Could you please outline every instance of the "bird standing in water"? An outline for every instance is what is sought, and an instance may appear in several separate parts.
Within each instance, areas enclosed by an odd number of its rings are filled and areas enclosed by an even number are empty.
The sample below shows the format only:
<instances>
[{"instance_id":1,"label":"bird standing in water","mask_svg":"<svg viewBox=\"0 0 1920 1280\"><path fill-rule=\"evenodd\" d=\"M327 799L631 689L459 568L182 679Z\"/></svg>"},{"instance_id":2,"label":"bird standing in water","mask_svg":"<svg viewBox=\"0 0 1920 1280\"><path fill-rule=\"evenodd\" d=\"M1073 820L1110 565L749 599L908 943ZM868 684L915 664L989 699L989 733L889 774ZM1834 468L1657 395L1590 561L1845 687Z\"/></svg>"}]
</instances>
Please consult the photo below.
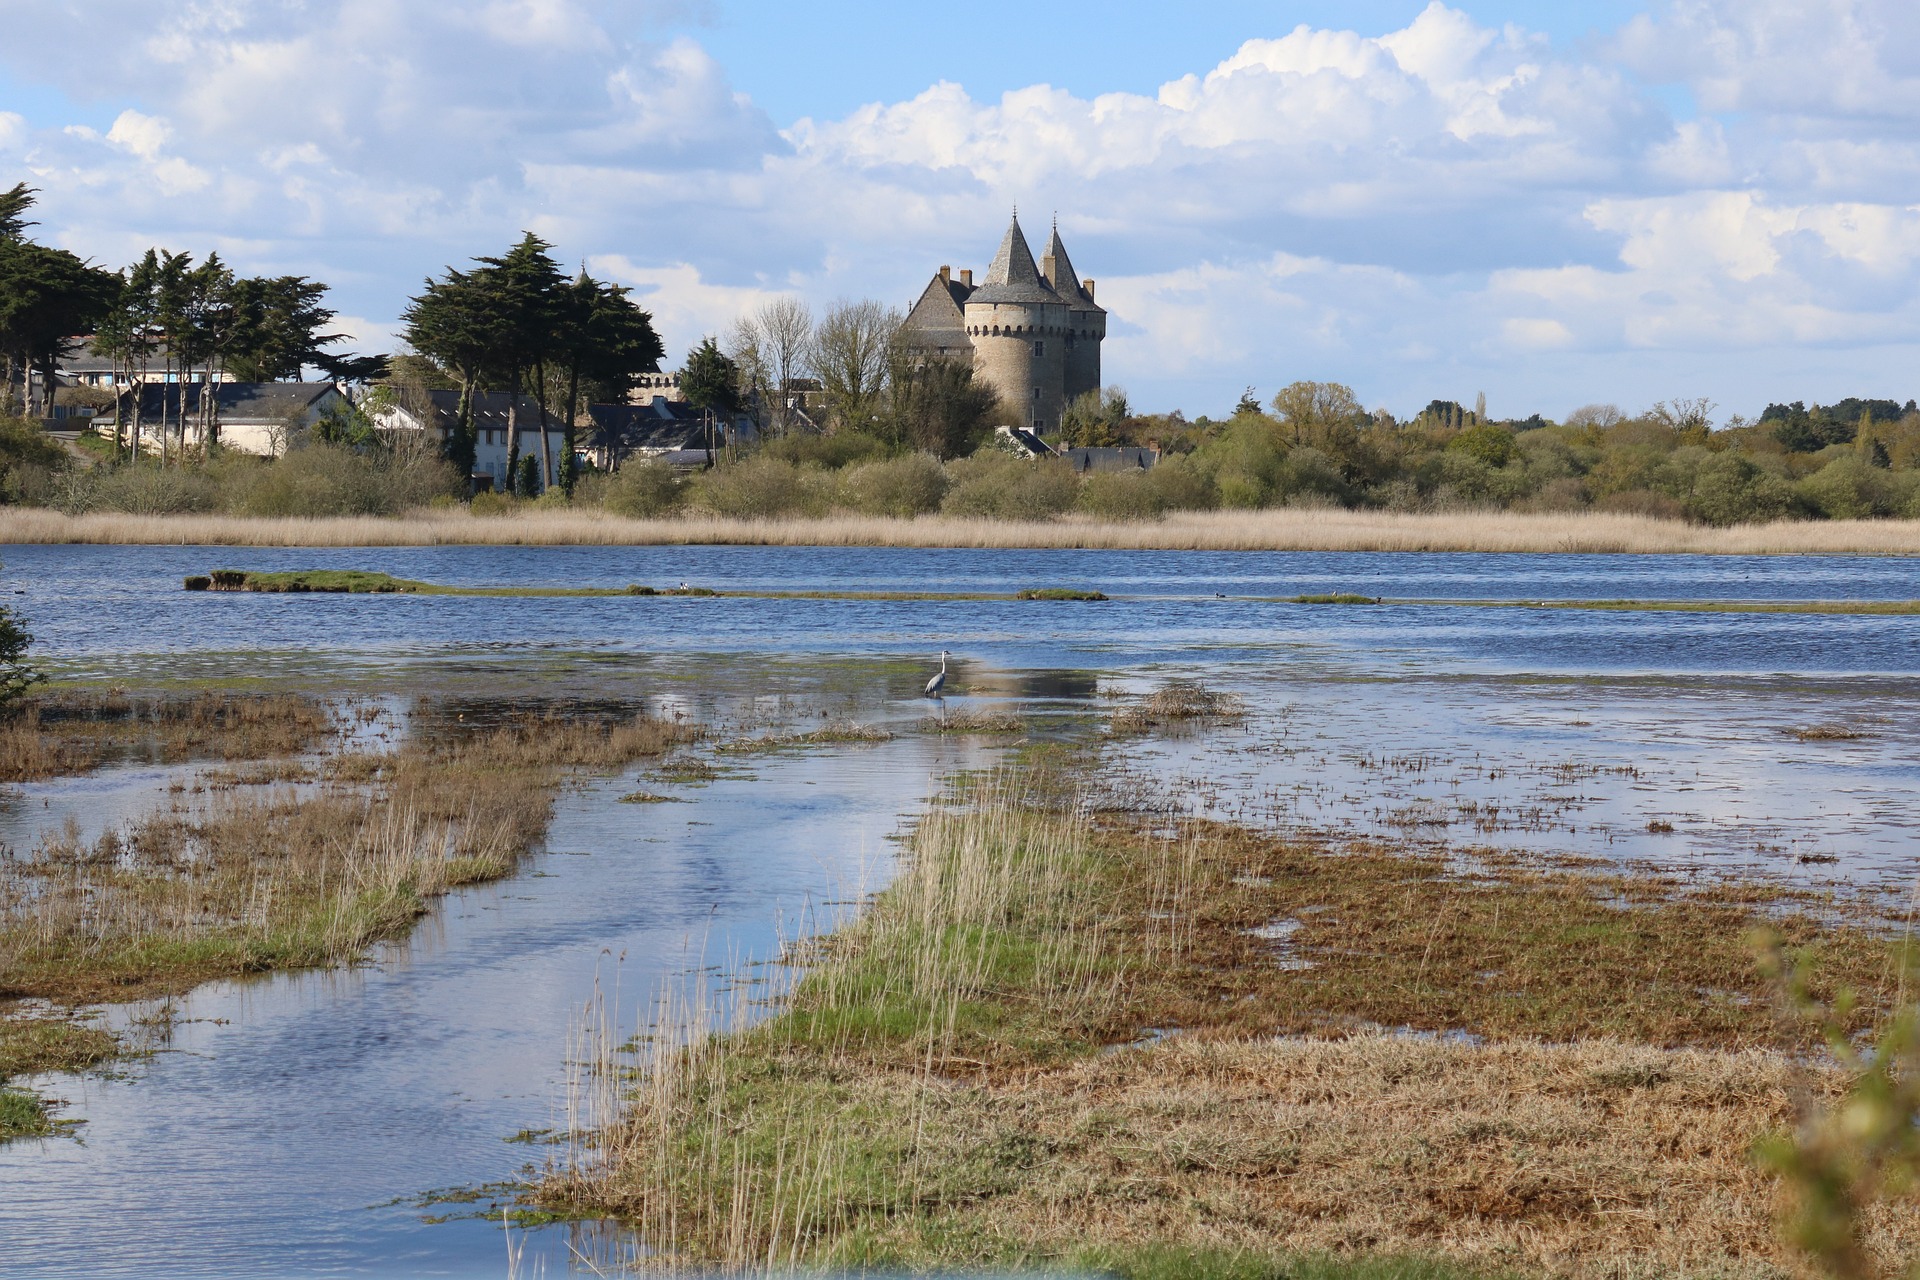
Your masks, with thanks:
<instances>
[{"instance_id":1,"label":"bird standing in water","mask_svg":"<svg viewBox=\"0 0 1920 1280\"><path fill-rule=\"evenodd\" d=\"M949 655L948 651L942 650L941 655L941 671L930 679L926 686L925 696L932 698L941 697L947 675L947 662Z\"/></svg>"}]
</instances>

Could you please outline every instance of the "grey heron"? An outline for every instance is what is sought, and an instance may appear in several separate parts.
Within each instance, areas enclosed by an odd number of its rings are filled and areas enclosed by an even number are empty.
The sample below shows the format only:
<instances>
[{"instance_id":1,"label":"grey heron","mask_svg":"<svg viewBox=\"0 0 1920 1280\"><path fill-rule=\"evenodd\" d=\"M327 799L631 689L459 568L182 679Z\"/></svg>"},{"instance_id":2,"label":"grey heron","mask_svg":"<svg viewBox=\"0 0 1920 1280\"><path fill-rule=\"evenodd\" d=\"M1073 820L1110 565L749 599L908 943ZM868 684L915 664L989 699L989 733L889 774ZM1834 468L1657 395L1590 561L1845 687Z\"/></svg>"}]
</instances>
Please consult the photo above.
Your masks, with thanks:
<instances>
[{"instance_id":1,"label":"grey heron","mask_svg":"<svg viewBox=\"0 0 1920 1280\"><path fill-rule=\"evenodd\" d=\"M947 678L947 663L949 656L948 651L942 650L941 655L941 669L939 673L932 677L926 685L925 696L932 698L938 698L942 696L942 691Z\"/></svg>"}]
</instances>

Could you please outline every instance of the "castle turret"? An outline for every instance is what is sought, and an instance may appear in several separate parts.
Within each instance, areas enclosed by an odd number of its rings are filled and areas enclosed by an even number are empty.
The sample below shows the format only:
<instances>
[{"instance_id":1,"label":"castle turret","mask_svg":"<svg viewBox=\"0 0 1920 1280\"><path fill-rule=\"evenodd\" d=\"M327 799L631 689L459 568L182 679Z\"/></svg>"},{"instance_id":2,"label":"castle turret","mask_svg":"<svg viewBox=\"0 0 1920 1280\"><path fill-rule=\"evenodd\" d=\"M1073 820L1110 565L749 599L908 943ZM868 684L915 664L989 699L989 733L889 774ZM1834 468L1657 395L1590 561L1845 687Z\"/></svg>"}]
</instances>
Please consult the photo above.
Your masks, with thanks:
<instances>
[{"instance_id":1,"label":"castle turret","mask_svg":"<svg viewBox=\"0 0 1920 1280\"><path fill-rule=\"evenodd\" d=\"M1056 224L1041 264L1046 283L1068 308L1068 326L1065 341L1064 398L1068 404L1089 391L1098 391L1102 385L1101 352L1106 330L1106 312L1094 302L1092 280L1083 284L1078 278L1065 249Z\"/></svg>"},{"instance_id":2,"label":"castle turret","mask_svg":"<svg viewBox=\"0 0 1920 1280\"><path fill-rule=\"evenodd\" d=\"M967 333L974 346L976 375L992 386L1023 421L1015 423L1042 431L1057 430L1066 404L1069 335L1073 332L1072 309L1041 275L1015 215L983 283L966 298L964 312Z\"/></svg>"}]
</instances>

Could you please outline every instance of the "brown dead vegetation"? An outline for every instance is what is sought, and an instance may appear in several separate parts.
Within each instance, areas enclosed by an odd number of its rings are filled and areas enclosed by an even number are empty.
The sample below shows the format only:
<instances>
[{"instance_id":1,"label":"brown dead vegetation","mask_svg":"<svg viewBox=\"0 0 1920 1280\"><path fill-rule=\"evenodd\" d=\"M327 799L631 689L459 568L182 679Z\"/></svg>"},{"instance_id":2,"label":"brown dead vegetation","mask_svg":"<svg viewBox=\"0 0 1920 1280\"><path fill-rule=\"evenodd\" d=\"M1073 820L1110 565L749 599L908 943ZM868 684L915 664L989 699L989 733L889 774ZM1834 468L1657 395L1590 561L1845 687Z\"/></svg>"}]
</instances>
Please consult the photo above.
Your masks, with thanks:
<instances>
[{"instance_id":1,"label":"brown dead vegetation","mask_svg":"<svg viewBox=\"0 0 1920 1280\"><path fill-rule=\"evenodd\" d=\"M1170 832L1124 821L1100 826L988 781L922 823L906 871L853 926L808 952L811 968L766 1024L712 1036L713 1014L666 1011L623 1110L544 1195L552 1205L627 1217L652 1249L729 1264L895 1268L1132 1266L1131 1259L1181 1257L1169 1275L1291 1275L1301 1257L1332 1256L1320 1275L1381 1275L1370 1257L1434 1258L1467 1272L1581 1277L1788 1276L1800 1267L1775 1226L1786 1193L1752 1158L1756 1141L1792 1122L1795 1089L1832 1097L1846 1084L1799 1024L1781 1018L1746 936L1764 921L1814 964L1822 986L1861 992L1855 1026L1874 1025L1894 1001L1897 941L1819 897L1762 886L1701 886L1455 851L1294 843L1201 822ZM1920 1217L1884 1204L1868 1213L1867 1248L1885 1262L1920 1251Z\"/></svg>"},{"instance_id":2,"label":"brown dead vegetation","mask_svg":"<svg viewBox=\"0 0 1920 1280\"><path fill-rule=\"evenodd\" d=\"M525 716L451 740L420 739L391 754L339 756L323 787L219 790L201 807L159 810L125 830L112 830L90 844L56 831L28 858L0 861L0 997L40 997L68 1004L179 992L216 976L347 960L373 939L401 934L433 898L451 887L505 876L544 836L561 770L574 767L615 768L695 737L695 730L643 716Z\"/></svg>"},{"instance_id":3,"label":"brown dead vegetation","mask_svg":"<svg viewBox=\"0 0 1920 1280\"><path fill-rule=\"evenodd\" d=\"M114 759L143 759L161 764L195 759L257 760L315 749L336 730L333 714L320 699L292 694L251 695L221 692L133 697L123 694L62 691L31 696L12 718L0 724L0 782L24 782L85 772Z\"/></svg>"}]
</instances>

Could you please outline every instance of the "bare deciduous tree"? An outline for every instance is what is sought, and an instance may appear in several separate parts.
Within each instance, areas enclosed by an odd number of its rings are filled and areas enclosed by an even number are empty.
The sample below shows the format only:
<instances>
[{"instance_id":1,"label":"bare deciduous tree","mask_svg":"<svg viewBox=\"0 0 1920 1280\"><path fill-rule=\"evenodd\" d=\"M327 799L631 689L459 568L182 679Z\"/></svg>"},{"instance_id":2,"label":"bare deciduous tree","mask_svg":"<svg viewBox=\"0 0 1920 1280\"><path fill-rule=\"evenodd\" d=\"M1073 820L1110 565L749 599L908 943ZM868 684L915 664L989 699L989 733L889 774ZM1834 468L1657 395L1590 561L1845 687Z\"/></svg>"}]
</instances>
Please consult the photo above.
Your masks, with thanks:
<instances>
[{"instance_id":1,"label":"bare deciduous tree","mask_svg":"<svg viewBox=\"0 0 1920 1280\"><path fill-rule=\"evenodd\" d=\"M887 377L889 351L903 320L899 312L871 299L857 302L843 301L828 309L815 330L809 348L809 357L839 427L864 426L873 415Z\"/></svg>"}]
</instances>

